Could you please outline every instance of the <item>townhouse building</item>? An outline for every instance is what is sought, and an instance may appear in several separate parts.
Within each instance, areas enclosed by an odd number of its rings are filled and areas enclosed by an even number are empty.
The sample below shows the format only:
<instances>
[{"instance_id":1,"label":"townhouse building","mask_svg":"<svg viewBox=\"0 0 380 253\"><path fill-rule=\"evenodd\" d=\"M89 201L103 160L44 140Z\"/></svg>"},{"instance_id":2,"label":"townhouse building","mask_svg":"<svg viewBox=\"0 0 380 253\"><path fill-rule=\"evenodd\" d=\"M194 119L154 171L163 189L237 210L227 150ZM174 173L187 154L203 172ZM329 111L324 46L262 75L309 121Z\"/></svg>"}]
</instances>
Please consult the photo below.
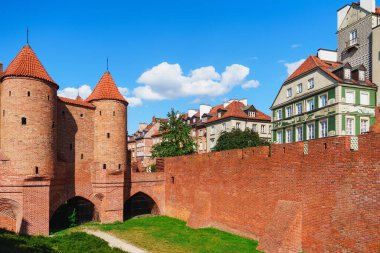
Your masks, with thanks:
<instances>
[{"instance_id":1,"label":"townhouse building","mask_svg":"<svg viewBox=\"0 0 380 253\"><path fill-rule=\"evenodd\" d=\"M160 125L162 121L167 119L164 119L153 117L151 123L140 123L137 131L133 135L128 137L128 147L131 153L132 162L136 162L140 164L142 168L146 168L155 163L155 159L152 156L152 147L157 144L160 139L160 135L158 135L160 129Z\"/></svg>"},{"instance_id":2,"label":"townhouse building","mask_svg":"<svg viewBox=\"0 0 380 253\"><path fill-rule=\"evenodd\" d=\"M244 130L248 128L258 133L259 137L267 140L271 140L271 117L257 109L252 105L248 105L248 99L243 99L241 100L233 99L221 104L213 107L207 112L203 113L200 119L204 125L206 130L205 135L206 147L206 151L209 152L214 148L221 133L230 131L234 128Z\"/></svg>"},{"instance_id":3,"label":"townhouse building","mask_svg":"<svg viewBox=\"0 0 380 253\"><path fill-rule=\"evenodd\" d=\"M338 10L338 51L319 49L316 55L310 56L283 84L271 108L273 115L273 141L279 143L287 143L341 135L356 135L366 133L374 122L375 112L375 107L379 102L376 83L380 83L380 39L379 19L380 9L375 7L375 0L363 0L358 3L353 3Z\"/></svg>"}]
</instances>

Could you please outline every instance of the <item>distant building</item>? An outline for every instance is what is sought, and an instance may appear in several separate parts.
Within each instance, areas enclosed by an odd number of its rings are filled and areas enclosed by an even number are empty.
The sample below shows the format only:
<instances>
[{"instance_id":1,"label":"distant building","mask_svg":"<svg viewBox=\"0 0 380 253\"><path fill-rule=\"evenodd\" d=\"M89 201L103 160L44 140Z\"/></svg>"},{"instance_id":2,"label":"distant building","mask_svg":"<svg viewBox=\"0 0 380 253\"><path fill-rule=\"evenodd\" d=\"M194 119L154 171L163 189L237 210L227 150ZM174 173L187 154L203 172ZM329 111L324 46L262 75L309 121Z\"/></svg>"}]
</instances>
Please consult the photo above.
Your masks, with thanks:
<instances>
[{"instance_id":1,"label":"distant building","mask_svg":"<svg viewBox=\"0 0 380 253\"><path fill-rule=\"evenodd\" d=\"M130 150L132 162L136 162L140 164L142 168L146 168L151 165L155 163L155 159L152 156L152 147L160 141L160 134L159 132L160 128L160 124L164 119L153 117L151 123L147 124L148 123L140 123L139 128L133 135L128 137L128 149Z\"/></svg>"},{"instance_id":2,"label":"distant building","mask_svg":"<svg viewBox=\"0 0 380 253\"><path fill-rule=\"evenodd\" d=\"M226 131L230 131L235 128L243 130L250 129L258 133L261 138L267 140L271 140L271 117L257 109L252 105L248 105L248 101L245 99L241 100L230 100L224 103L211 108L209 112L202 115L202 122L206 125L207 152L210 152L214 148L221 133Z\"/></svg>"},{"instance_id":3,"label":"distant building","mask_svg":"<svg viewBox=\"0 0 380 253\"><path fill-rule=\"evenodd\" d=\"M376 7L376 0L363 0L345 6L338 11L338 51L319 50L317 55L310 56L283 84L271 108L273 112L273 141L280 143L286 143L340 135L356 135L368 132L375 119L375 107L380 101L376 84L380 84L380 8Z\"/></svg>"}]
</instances>

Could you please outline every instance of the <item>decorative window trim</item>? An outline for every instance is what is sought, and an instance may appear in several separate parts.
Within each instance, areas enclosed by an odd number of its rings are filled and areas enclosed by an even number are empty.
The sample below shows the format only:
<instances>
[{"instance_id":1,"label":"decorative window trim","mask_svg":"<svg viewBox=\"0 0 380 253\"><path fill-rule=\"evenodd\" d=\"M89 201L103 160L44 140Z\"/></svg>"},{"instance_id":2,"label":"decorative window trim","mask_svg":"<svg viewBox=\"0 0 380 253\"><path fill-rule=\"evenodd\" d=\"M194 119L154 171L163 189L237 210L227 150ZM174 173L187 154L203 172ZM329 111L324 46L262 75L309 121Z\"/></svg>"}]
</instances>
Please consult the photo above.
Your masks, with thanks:
<instances>
[{"instance_id":1,"label":"decorative window trim","mask_svg":"<svg viewBox=\"0 0 380 253\"><path fill-rule=\"evenodd\" d=\"M367 91L360 91L360 104L362 105L370 105L370 93ZM362 93L364 95L368 95L368 102L365 104L362 102Z\"/></svg>"},{"instance_id":2,"label":"decorative window trim","mask_svg":"<svg viewBox=\"0 0 380 253\"><path fill-rule=\"evenodd\" d=\"M355 90L347 89L345 91L345 102L351 104L355 104L356 100L356 94ZM348 102L347 99L347 93L351 93L352 91L353 95L353 102Z\"/></svg>"},{"instance_id":3,"label":"decorative window trim","mask_svg":"<svg viewBox=\"0 0 380 253\"><path fill-rule=\"evenodd\" d=\"M323 119L319 121L319 138L325 138L329 136L328 129L328 119L326 118L327 119ZM323 136L322 125L323 122L327 123L326 124L326 136Z\"/></svg>"},{"instance_id":4,"label":"decorative window trim","mask_svg":"<svg viewBox=\"0 0 380 253\"><path fill-rule=\"evenodd\" d=\"M318 106L319 108L323 108L327 106L328 106L328 93L325 93L321 94L318 96L319 102ZM325 96L326 98L326 103L323 107L322 104L322 97Z\"/></svg>"},{"instance_id":5,"label":"decorative window trim","mask_svg":"<svg viewBox=\"0 0 380 253\"><path fill-rule=\"evenodd\" d=\"M355 127L356 127L355 117L353 116L347 116L346 114L345 123L346 128L345 129L346 135L350 135L351 136L355 135L356 131ZM348 119L352 119L353 120L352 133L349 133L347 129L348 129Z\"/></svg>"}]
</instances>

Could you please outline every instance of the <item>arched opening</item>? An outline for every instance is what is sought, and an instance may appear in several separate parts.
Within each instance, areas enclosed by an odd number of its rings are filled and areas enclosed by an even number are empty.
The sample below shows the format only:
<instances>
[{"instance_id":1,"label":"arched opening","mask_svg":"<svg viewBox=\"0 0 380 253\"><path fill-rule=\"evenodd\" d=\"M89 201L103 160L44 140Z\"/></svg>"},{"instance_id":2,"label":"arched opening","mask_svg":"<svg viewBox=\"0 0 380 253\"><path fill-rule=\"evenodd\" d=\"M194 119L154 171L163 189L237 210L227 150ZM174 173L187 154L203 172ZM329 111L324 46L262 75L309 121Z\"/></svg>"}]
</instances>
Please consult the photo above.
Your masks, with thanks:
<instances>
[{"instance_id":1,"label":"arched opening","mask_svg":"<svg viewBox=\"0 0 380 253\"><path fill-rule=\"evenodd\" d=\"M144 215L158 215L160 214L159 209L157 205L153 199L147 195L141 192L138 192L127 200L124 205L124 220L129 219L133 217Z\"/></svg>"},{"instance_id":2,"label":"arched opening","mask_svg":"<svg viewBox=\"0 0 380 253\"><path fill-rule=\"evenodd\" d=\"M0 229L5 229L9 231L15 232L19 232L20 230L22 218L21 209L20 205L16 201L9 199L8 199L2 198L4 199L0 199Z\"/></svg>"},{"instance_id":3,"label":"arched opening","mask_svg":"<svg viewBox=\"0 0 380 253\"><path fill-rule=\"evenodd\" d=\"M74 197L59 207L54 213L50 221L50 231L53 232L57 231L82 224L87 222L94 221L99 221L99 216L97 212L93 203L86 199L81 197Z\"/></svg>"}]
</instances>

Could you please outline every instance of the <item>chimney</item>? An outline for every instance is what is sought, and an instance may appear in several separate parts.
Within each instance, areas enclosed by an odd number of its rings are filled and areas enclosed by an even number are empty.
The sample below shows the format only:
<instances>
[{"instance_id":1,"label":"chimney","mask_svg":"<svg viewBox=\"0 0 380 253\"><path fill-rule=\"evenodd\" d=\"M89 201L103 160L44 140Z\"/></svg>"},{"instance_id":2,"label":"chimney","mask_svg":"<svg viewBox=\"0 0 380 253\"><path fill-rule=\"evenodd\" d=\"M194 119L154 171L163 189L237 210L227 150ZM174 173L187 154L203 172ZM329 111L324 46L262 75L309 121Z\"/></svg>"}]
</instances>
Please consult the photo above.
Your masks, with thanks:
<instances>
[{"instance_id":1,"label":"chimney","mask_svg":"<svg viewBox=\"0 0 380 253\"><path fill-rule=\"evenodd\" d=\"M0 77L3 73L3 64L4 63L0 62Z\"/></svg>"},{"instance_id":2,"label":"chimney","mask_svg":"<svg viewBox=\"0 0 380 253\"><path fill-rule=\"evenodd\" d=\"M360 7L368 11L368 12L375 13L376 11L376 0L360 0Z\"/></svg>"},{"instance_id":3,"label":"chimney","mask_svg":"<svg viewBox=\"0 0 380 253\"><path fill-rule=\"evenodd\" d=\"M213 108L209 105L201 104L200 107L200 116L201 118L204 114L208 113L207 114L211 112L209 111Z\"/></svg>"},{"instance_id":4,"label":"chimney","mask_svg":"<svg viewBox=\"0 0 380 253\"><path fill-rule=\"evenodd\" d=\"M193 109L189 109L188 112L188 116L189 118L193 117L197 112L198 114L198 111Z\"/></svg>"},{"instance_id":5,"label":"chimney","mask_svg":"<svg viewBox=\"0 0 380 253\"><path fill-rule=\"evenodd\" d=\"M338 58L338 56L337 51L323 49L319 49L317 52L317 57L322 60L334 62L337 62Z\"/></svg>"}]
</instances>

